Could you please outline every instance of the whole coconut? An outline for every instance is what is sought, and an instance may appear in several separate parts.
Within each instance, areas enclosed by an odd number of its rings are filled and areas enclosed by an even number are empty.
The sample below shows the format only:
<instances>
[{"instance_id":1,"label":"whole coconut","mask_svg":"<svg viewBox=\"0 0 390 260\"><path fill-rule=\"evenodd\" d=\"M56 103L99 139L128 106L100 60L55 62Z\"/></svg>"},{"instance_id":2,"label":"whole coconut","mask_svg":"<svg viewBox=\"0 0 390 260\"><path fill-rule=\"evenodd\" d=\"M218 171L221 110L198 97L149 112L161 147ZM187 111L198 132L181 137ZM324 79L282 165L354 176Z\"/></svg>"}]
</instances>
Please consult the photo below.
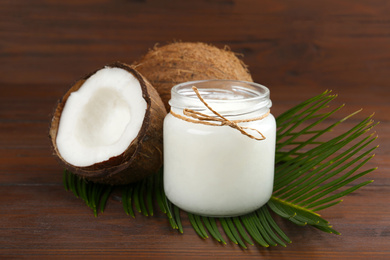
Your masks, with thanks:
<instances>
[{"instance_id":1,"label":"whole coconut","mask_svg":"<svg viewBox=\"0 0 390 260\"><path fill-rule=\"evenodd\" d=\"M160 47L156 46L151 50L138 62L134 64L137 69L142 75L146 77L157 90L167 109L169 109L170 92L172 87L177 84L189 81L211 79L224 79L248 81L253 81L246 65L227 47L221 49L211 45L199 42L195 43L189 42L176 42Z\"/></svg>"}]
</instances>

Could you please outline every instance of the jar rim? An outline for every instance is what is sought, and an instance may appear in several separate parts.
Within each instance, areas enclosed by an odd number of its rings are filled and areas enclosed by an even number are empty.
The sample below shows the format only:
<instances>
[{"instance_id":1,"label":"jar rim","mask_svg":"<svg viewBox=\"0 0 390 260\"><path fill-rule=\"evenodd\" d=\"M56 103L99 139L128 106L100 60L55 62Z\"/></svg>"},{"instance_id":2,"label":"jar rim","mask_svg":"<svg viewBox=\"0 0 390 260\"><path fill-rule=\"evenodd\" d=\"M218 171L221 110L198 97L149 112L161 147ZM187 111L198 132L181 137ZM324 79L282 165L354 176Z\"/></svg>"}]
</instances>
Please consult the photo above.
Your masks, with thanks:
<instances>
[{"instance_id":1,"label":"jar rim","mask_svg":"<svg viewBox=\"0 0 390 260\"><path fill-rule=\"evenodd\" d=\"M266 87L258 83L238 80L216 79L210 79L206 80L202 80L185 82L175 85L171 90L171 99L169 103L172 107L181 109L188 108L196 110L204 108L204 106L191 87L195 86L204 100L209 104L213 106L226 105L228 103L232 108L235 107L246 110L254 110L264 108L269 109L272 105L270 98L270 90Z\"/></svg>"},{"instance_id":2,"label":"jar rim","mask_svg":"<svg viewBox=\"0 0 390 260\"><path fill-rule=\"evenodd\" d=\"M232 84L238 84L234 87L239 87L243 88L243 85L250 86L254 88L251 92L253 94L252 97L249 97L237 99L212 99L213 101L218 102L227 102L225 101L234 102L241 102L244 100L261 99L265 98L269 98L270 90L266 86L253 82L236 80L220 79L209 79L207 80L203 80L191 81L180 83L172 87L171 92L172 95L176 94L181 96L181 97L193 99L197 99L197 97L195 96L182 95L182 90L186 88L191 89L193 85L200 91L207 89L213 89L211 88L204 88L204 84L214 83L227 84L231 85ZM205 100L209 99L206 96Z\"/></svg>"}]
</instances>

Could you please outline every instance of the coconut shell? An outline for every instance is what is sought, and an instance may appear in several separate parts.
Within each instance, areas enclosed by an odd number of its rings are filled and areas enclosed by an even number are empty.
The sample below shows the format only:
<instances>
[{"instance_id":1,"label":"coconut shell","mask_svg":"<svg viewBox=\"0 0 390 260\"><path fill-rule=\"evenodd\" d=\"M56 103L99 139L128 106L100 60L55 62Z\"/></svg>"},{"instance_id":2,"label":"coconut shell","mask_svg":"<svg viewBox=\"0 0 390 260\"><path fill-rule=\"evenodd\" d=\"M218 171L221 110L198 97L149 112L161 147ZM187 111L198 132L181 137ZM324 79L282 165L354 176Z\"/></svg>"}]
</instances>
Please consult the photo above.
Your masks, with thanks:
<instances>
[{"instance_id":1,"label":"coconut shell","mask_svg":"<svg viewBox=\"0 0 390 260\"><path fill-rule=\"evenodd\" d=\"M148 79L157 90L167 109L169 109L170 92L172 87L177 84L190 81L212 79L224 79L248 81L253 81L246 65L232 52L226 47L222 49L204 43L176 42L160 47L156 46L151 50L139 61L134 64L138 71Z\"/></svg>"},{"instance_id":2,"label":"coconut shell","mask_svg":"<svg viewBox=\"0 0 390 260\"><path fill-rule=\"evenodd\" d=\"M61 157L56 144L56 140L61 114L68 98L72 92L77 91L90 76L96 73L96 71L90 74L76 82L63 97L59 102L53 116L49 133L54 153L58 157L60 162L66 169L79 176L93 182L115 185L122 185L138 181L156 172L161 168L163 160L162 154L163 148L163 121L166 114L166 110L163 103L160 98L158 93L154 88L140 73L130 66L122 63L116 62L105 67L115 67L123 69L132 74L140 83L142 89L143 97L147 104L146 112L142 126L137 136L123 153L108 160L85 167L79 167L69 164Z\"/></svg>"}]
</instances>

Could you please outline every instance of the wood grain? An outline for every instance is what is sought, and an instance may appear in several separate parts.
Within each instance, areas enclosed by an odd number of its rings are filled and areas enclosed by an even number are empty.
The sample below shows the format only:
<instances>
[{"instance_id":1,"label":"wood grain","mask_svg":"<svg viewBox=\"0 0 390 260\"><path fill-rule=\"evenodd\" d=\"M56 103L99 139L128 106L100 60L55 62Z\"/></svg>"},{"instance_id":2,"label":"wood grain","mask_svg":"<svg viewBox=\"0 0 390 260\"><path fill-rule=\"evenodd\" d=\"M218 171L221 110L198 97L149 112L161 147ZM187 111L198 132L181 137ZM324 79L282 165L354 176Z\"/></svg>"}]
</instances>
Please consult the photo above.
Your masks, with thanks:
<instances>
[{"instance_id":1,"label":"wood grain","mask_svg":"<svg viewBox=\"0 0 390 260\"><path fill-rule=\"evenodd\" d=\"M390 2L385 0L308 1L202 0L198 1L120 0L54 1L34 0L0 1L0 254L1 259L82 258L187 258L215 258L316 259L389 259L390 213L390 15ZM53 110L57 101L76 80L99 67L117 60L129 63L136 61L157 43L163 44L174 40L207 42L220 47L227 45L235 52L242 53L255 81L270 87L274 114L278 115L290 107L327 89L339 94L335 104L346 103L346 108L329 120L335 120L361 108L364 110L341 126L340 131L347 129L375 111L374 119L381 122L375 129L380 138L374 143L380 145L376 155L368 164L366 168L379 167L376 171L361 180L376 180L345 198L343 203L323 211L322 215L331 222L342 236L330 235L309 227L298 227L285 220L278 219L278 223L294 242L286 247L265 248L253 246L244 251L234 244L220 245L211 239L203 240L197 237L184 215L184 235L171 229L164 215L158 211L154 217L137 216L135 220L126 216L119 201L112 197L105 212L96 218L85 205L62 187L62 171L52 154L48 137L48 128Z\"/></svg>"}]
</instances>

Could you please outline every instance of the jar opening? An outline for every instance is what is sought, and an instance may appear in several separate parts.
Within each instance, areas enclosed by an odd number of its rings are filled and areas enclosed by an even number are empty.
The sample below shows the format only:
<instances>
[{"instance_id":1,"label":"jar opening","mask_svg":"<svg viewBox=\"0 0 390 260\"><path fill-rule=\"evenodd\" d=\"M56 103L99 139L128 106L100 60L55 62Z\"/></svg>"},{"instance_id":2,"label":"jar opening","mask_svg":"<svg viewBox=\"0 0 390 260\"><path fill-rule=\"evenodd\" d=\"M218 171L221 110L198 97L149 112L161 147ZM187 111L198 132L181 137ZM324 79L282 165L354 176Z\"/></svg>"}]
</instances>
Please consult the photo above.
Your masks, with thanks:
<instances>
[{"instance_id":1,"label":"jar opening","mask_svg":"<svg viewBox=\"0 0 390 260\"><path fill-rule=\"evenodd\" d=\"M270 98L270 92L268 88L257 83L233 80L201 80L182 83L173 87L171 91L171 99L169 103L173 109L182 109L187 108L198 111L204 111L205 107L192 89L193 85L197 88L200 94L205 101L218 112L227 115L234 115L248 113L258 110L264 109L264 111L268 111L272 105Z\"/></svg>"}]
</instances>

